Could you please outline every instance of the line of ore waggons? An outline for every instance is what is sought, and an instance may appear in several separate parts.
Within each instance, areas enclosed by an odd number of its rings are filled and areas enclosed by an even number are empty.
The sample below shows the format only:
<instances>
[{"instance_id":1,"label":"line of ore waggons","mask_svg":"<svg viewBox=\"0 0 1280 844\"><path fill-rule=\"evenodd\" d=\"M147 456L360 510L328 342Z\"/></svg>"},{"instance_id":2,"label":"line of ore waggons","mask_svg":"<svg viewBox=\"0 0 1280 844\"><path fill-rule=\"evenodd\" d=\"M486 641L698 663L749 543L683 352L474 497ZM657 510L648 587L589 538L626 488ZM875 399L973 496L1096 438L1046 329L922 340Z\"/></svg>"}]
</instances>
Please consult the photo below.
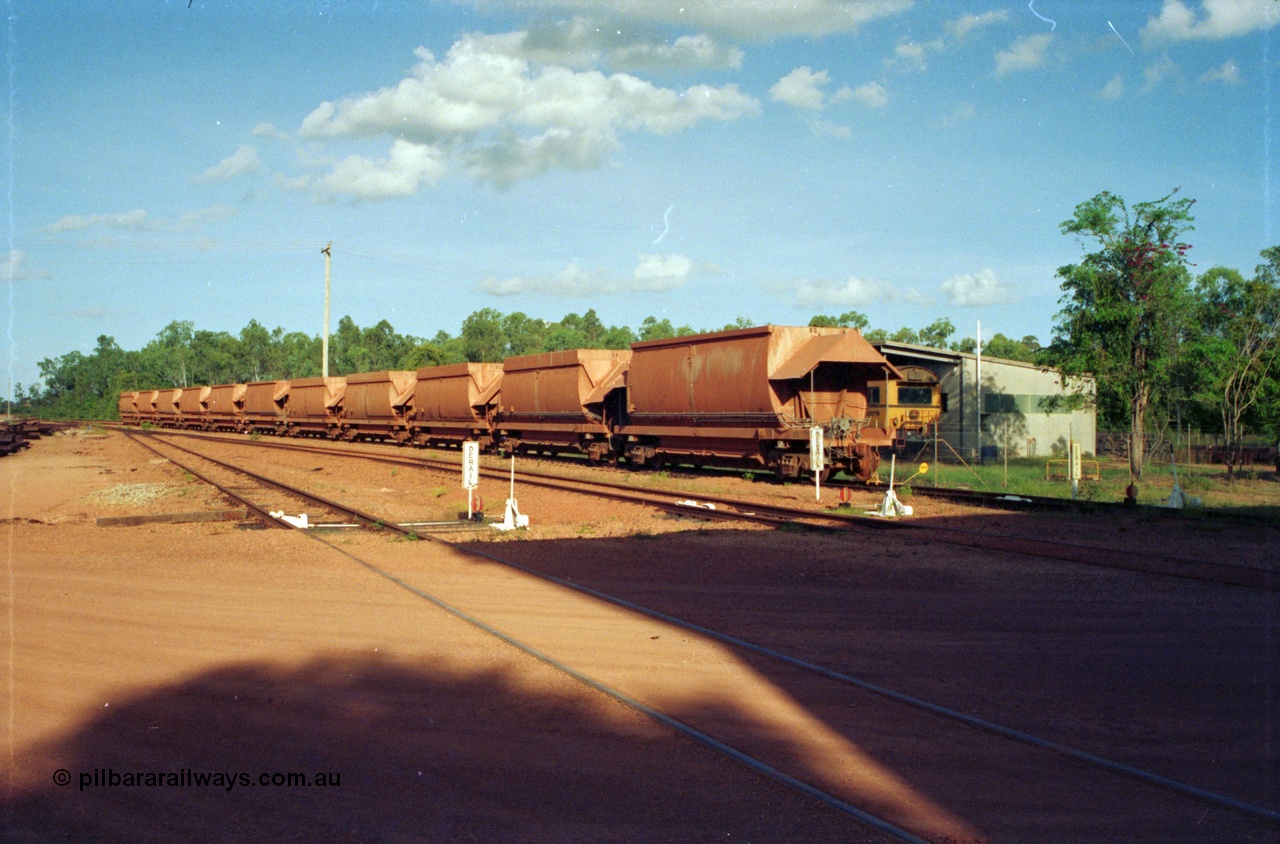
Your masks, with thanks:
<instances>
[{"instance_id":1,"label":"line of ore waggons","mask_svg":"<svg viewBox=\"0 0 1280 844\"><path fill-rule=\"evenodd\" d=\"M503 363L470 363L329 377L124 392L118 403L124 424L387 442L446 448L473 439L485 450L514 454L580 454L595 463L624 461L632 467L729 466L772 472L787 479L810 475L810 428L821 427L826 461L821 476L839 470L866 481L880 463L877 448L891 446L907 419L894 417L894 407L881 402L904 376L854 328L767 326L635 343L629 350L580 349L508 358Z\"/></svg>"}]
</instances>

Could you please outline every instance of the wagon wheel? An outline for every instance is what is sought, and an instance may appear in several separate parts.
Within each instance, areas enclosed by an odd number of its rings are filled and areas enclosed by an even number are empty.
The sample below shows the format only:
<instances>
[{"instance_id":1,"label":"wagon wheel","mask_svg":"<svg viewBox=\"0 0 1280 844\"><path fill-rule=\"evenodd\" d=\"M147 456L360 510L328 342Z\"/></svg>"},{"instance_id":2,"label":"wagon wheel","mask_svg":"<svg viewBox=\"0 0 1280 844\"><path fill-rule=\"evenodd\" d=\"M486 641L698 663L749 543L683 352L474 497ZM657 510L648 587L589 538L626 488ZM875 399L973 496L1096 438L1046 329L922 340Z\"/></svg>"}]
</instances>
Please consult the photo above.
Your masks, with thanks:
<instances>
[{"instance_id":1,"label":"wagon wheel","mask_svg":"<svg viewBox=\"0 0 1280 844\"><path fill-rule=\"evenodd\" d=\"M868 449L865 453L860 454L853 467L855 476L860 482L867 483L875 474L880 461L878 453L872 449Z\"/></svg>"}]
</instances>

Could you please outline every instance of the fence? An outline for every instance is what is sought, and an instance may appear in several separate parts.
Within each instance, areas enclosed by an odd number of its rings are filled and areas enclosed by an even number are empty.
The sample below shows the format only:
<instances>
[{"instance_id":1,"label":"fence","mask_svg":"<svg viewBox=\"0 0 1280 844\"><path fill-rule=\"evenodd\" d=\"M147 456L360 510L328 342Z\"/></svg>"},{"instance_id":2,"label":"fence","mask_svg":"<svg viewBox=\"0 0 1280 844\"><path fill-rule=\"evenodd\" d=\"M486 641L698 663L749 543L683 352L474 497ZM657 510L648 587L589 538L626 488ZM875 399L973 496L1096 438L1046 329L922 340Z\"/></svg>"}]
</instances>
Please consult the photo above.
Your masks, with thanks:
<instances>
[{"instance_id":1,"label":"fence","mask_svg":"<svg viewBox=\"0 0 1280 844\"><path fill-rule=\"evenodd\" d=\"M1188 462L1199 465L1226 465L1230 462L1237 466L1268 465L1280 465L1276 444L1266 445L1255 442L1232 450L1216 440L1214 435L1198 431L1184 431L1174 437L1174 449L1180 463ZM1098 431L1097 436L1097 455L1128 460L1130 434L1126 431ZM1167 438L1146 435L1145 440L1146 454L1153 459L1159 449L1166 456L1170 443Z\"/></svg>"}]
</instances>

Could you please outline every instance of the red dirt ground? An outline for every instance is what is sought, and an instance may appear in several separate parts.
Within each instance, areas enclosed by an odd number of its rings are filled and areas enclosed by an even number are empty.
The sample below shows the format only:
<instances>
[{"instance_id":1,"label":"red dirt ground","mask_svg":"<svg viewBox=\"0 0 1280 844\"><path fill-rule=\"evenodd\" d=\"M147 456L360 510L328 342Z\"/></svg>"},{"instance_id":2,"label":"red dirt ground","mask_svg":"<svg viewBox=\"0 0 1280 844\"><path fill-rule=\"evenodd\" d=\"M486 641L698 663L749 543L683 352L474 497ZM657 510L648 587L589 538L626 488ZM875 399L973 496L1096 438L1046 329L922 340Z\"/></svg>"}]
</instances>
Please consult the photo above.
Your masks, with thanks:
<instances>
[{"instance_id":1,"label":"red dirt ground","mask_svg":"<svg viewBox=\"0 0 1280 844\"><path fill-rule=\"evenodd\" d=\"M831 688L812 677L433 543L396 541L367 533L339 535L328 548L296 532L244 530L230 523L95 528L95 516L222 509L224 502L171 465L113 435L51 437L0 463L0 510L5 530L2 832L12 841L883 841L885 837L645 718L467 624L343 554L353 554L605 682L935 841L1275 841L1278 829L952 725L940 725L874 697ZM1280 691L1280 601L1267 593L871 536L867 542L675 520L645 509L526 489L518 490L533 530L481 545L487 552L833 667L855 676L1276 810L1280 805L1277 702ZM1271 529L1224 529L1132 517L1108 520L990 514L917 503L928 517L1198 557L1276 559L1280 543ZM454 477L291 454L257 458L259 470L396 518L440 518L465 505ZM128 773L340 774L337 787L93 785ZM719 492L805 498L813 491L703 478ZM506 487L484 482L492 512Z\"/></svg>"}]
</instances>

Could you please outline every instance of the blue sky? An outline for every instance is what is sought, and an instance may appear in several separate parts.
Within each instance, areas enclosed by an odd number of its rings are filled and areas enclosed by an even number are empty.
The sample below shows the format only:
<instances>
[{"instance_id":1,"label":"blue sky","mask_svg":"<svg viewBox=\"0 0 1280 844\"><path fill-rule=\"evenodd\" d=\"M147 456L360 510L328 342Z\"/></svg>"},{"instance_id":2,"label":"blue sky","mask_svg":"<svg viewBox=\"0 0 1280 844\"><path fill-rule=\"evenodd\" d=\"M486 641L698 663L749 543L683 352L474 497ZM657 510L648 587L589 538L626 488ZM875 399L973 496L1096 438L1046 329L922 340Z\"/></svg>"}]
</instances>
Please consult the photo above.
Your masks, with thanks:
<instances>
[{"instance_id":1,"label":"blue sky","mask_svg":"<svg viewBox=\"0 0 1280 844\"><path fill-rule=\"evenodd\" d=\"M1054 271L1082 255L1082 244L1058 230L1076 204L1105 189L1134 202L1159 198L1175 187L1196 200L1191 256L1199 272L1219 263L1251 273L1260 250L1280 242L1276 156L1280 5L1276 0L961 2L894 0L461 0L424 3L395 0L119 0L10 0L7 21L7 182L0 353L14 382L32 383L39 359L93 348L100 333L138 349L174 319L235 333L250 320L318 335L322 319L323 245L333 241L333 311L366 326L384 318L409 335L457 334L463 317L484 306L552 320L593 307L606 323L636 326L649 314L698 328L719 328L741 316L757 323L803 324L814 314L859 310L889 330L950 318L962 334L1050 335L1060 290Z\"/></svg>"}]
</instances>

